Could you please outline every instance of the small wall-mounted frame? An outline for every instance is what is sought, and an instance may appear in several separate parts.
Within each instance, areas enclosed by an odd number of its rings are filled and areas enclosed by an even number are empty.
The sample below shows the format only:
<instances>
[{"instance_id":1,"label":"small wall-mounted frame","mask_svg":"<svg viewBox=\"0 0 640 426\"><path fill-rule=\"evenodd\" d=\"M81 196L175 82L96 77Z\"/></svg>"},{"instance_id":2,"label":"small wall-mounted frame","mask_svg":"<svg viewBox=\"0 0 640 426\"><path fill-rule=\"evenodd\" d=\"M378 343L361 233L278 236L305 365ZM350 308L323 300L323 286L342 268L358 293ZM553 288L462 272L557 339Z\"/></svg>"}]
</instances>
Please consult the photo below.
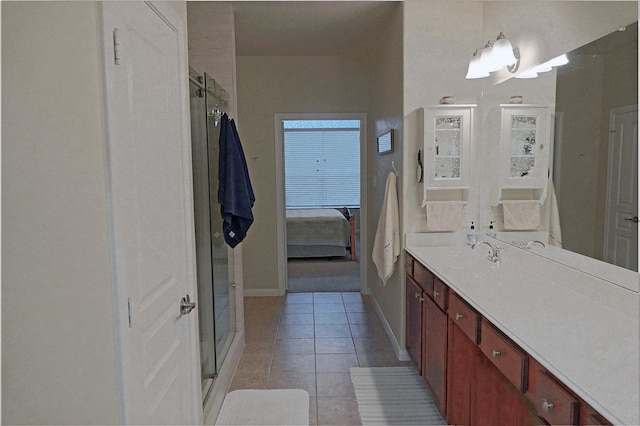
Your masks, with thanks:
<instances>
[{"instance_id":1,"label":"small wall-mounted frame","mask_svg":"<svg viewBox=\"0 0 640 426\"><path fill-rule=\"evenodd\" d=\"M392 153L394 146L394 130L390 129L389 131L381 135L377 139L377 150L378 154L383 154Z\"/></svg>"}]
</instances>

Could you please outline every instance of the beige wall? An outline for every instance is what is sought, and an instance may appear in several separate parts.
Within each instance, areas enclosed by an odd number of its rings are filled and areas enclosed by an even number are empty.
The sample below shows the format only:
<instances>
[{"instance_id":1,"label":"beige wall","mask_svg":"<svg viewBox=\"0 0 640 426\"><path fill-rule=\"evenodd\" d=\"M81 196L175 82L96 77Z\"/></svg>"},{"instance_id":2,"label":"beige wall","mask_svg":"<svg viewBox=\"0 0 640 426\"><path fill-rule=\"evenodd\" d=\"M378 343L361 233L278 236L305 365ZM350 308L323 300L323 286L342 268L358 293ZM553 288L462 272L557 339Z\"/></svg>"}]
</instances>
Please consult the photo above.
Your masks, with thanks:
<instances>
[{"instance_id":1,"label":"beige wall","mask_svg":"<svg viewBox=\"0 0 640 426\"><path fill-rule=\"evenodd\" d=\"M115 346L103 127L103 109L97 2L2 2L2 161L2 247L2 420L4 424L117 424L119 420L117 395Z\"/></svg>"},{"instance_id":2,"label":"beige wall","mask_svg":"<svg viewBox=\"0 0 640 426\"><path fill-rule=\"evenodd\" d=\"M235 29L234 23L233 6L220 2L193 1L187 3L189 60L189 65L202 75L207 73L228 92L230 103L228 112L231 117L237 117L236 98Z\"/></svg>"},{"instance_id":3,"label":"beige wall","mask_svg":"<svg viewBox=\"0 0 640 426\"><path fill-rule=\"evenodd\" d=\"M369 105L369 71L366 57L323 56L319 57L237 57L238 115L238 129L243 145L256 198L256 202L253 211L255 220L243 245L245 294L262 295L276 295L278 290L278 279L277 234L276 230L277 208L276 203L275 136L274 117L276 113L366 113Z\"/></svg>"},{"instance_id":4,"label":"beige wall","mask_svg":"<svg viewBox=\"0 0 640 426\"><path fill-rule=\"evenodd\" d=\"M403 305L403 290L404 282L401 278L403 273L401 257L396 265L396 271L384 287L382 286L371 256L378 221L383 201L387 176L392 170L392 161L400 172L397 183L400 211L402 213L402 173L411 173L411 168L404 167L402 158L403 146L403 127L402 110L403 88L402 68L403 48L403 20L402 5L398 4L388 19L383 31L378 34L377 47L370 57L370 85L369 126L367 147L368 165L367 189L368 194L366 207L368 244L362 255L362 261L367 261L367 286L383 313L390 329L396 337L398 347L404 348L404 343L399 336L404 336L404 319L397 307ZM392 153L381 155L377 153L377 136L394 129L395 145Z\"/></svg>"}]
</instances>

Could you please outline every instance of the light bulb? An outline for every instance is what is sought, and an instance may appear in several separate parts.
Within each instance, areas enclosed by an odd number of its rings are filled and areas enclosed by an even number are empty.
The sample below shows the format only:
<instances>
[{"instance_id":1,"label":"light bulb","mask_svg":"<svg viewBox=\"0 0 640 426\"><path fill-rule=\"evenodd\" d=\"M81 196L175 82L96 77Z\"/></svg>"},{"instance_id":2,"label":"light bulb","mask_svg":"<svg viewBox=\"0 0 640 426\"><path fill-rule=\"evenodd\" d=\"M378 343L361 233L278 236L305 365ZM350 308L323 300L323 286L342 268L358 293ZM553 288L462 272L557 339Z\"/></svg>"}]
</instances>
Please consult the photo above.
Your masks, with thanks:
<instances>
[{"instance_id":1,"label":"light bulb","mask_svg":"<svg viewBox=\"0 0 640 426\"><path fill-rule=\"evenodd\" d=\"M509 66L513 65L518 61L514 54L512 45L510 41L506 39L502 31L497 38L496 42L493 45L493 58L496 62L502 66Z\"/></svg>"},{"instance_id":2,"label":"light bulb","mask_svg":"<svg viewBox=\"0 0 640 426\"><path fill-rule=\"evenodd\" d=\"M468 79L472 79L488 77L491 74L482 68L480 52L477 49L470 60L467 74L465 78Z\"/></svg>"}]
</instances>

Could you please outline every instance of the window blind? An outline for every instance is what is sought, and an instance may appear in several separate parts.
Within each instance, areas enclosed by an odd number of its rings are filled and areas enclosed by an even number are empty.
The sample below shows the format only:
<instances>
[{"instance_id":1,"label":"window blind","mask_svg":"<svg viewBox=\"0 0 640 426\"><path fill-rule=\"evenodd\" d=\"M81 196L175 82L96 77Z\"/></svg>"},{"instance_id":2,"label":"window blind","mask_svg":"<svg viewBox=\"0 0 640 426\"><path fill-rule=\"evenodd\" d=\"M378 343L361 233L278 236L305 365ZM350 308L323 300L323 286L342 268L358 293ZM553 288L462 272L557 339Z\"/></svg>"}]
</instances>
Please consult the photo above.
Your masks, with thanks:
<instances>
[{"instance_id":1,"label":"window blind","mask_svg":"<svg viewBox=\"0 0 640 426\"><path fill-rule=\"evenodd\" d=\"M360 137L359 120L287 120L283 122L284 132L285 174L285 192L287 208L346 207L359 207L360 201Z\"/></svg>"}]
</instances>

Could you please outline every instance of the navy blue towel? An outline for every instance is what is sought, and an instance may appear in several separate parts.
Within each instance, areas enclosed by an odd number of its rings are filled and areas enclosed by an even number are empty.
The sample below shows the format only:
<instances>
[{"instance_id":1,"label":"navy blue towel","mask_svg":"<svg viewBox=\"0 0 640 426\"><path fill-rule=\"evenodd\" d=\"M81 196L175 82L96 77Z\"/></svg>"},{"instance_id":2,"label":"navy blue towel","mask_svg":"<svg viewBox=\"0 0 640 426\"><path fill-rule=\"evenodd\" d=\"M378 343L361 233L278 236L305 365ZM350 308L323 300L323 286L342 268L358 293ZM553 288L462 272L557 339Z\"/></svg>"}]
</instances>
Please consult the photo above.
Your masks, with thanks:
<instances>
[{"instance_id":1,"label":"navy blue towel","mask_svg":"<svg viewBox=\"0 0 640 426\"><path fill-rule=\"evenodd\" d=\"M251 210L255 202L255 198L250 180L246 161L240 140L234 121L229 119L228 115L224 113L220 121L219 158L219 176L218 201L221 206L221 213L224 221L223 226L224 240L233 248L245 238L248 230L254 220Z\"/></svg>"}]
</instances>

